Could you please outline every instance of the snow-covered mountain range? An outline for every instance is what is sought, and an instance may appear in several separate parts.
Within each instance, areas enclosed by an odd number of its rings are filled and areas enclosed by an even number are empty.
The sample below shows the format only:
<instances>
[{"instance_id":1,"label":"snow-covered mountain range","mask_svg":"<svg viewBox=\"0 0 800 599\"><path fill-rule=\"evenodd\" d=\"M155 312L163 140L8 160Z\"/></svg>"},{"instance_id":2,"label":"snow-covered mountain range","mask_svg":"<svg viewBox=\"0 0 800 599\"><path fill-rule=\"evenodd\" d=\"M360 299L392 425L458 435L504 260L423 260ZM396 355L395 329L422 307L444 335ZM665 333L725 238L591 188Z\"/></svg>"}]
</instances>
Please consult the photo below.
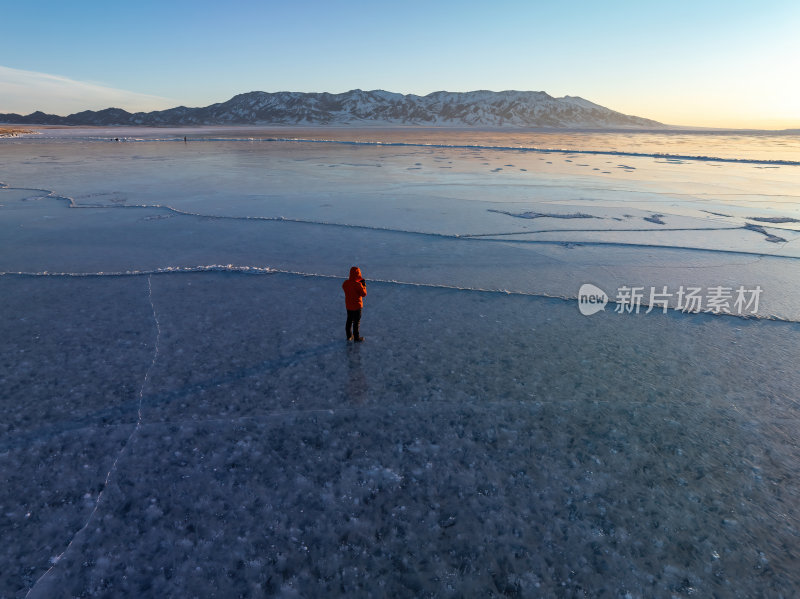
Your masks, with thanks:
<instances>
[{"instance_id":1,"label":"snow-covered mountain range","mask_svg":"<svg viewBox=\"0 0 800 599\"><path fill-rule=\"evenodd\" d=\"M13 124L165 126L198 125L409 125L465 127L628 128L648 128L664 126L655 121L623 114L574 96L555 98L544 92L512 91L435 92L425 96L406 95L379 90L373 91L353 90L342 94L286 92L269 93L256 91L238 95L225 102L201 108L178 107L161 111L132 113L116 108L94 111L84 111L64 117L36 112L28 115L0 114L0 122Z\"/></svg>"}]
</instances>

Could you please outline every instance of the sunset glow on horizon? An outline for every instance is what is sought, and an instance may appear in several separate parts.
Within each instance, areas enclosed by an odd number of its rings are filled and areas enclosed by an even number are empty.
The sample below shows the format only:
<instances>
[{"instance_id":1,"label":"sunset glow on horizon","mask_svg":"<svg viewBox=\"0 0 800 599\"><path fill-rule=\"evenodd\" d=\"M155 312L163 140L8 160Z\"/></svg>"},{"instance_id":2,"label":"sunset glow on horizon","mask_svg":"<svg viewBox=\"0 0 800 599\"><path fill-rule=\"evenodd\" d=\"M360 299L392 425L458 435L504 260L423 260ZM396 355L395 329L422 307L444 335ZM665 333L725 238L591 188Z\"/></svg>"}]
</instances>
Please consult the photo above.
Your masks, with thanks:
<instances>
[{"instance_id":1,"label":"sunset glow on horizon","mask_svg":"<svg viewBox=\"0 0 800 599\"><path fill-rule=\"evenodd\" d=\"M314 1L286 5L195 1L120 3L82 2L78 11L73 5L33 0L4 8L5 31L0 41L0 113L28 114L37 110L60 115L115 106L133 112L182 106L206 106L248 91L344 92L355 88L425 95L433 91L514 90L544 91L553 96L575 95L617 111L680 126L725 128L800 129L800 35L800 5L790 0L769 0L760 4L738 1L678 2L668 5L632 5L626 2L597 3L582 1L565 6L504 0L487 7L474 1L430 4L415 0L390 8L362 0L341 5Z\"/></svg>"}]
</instances>

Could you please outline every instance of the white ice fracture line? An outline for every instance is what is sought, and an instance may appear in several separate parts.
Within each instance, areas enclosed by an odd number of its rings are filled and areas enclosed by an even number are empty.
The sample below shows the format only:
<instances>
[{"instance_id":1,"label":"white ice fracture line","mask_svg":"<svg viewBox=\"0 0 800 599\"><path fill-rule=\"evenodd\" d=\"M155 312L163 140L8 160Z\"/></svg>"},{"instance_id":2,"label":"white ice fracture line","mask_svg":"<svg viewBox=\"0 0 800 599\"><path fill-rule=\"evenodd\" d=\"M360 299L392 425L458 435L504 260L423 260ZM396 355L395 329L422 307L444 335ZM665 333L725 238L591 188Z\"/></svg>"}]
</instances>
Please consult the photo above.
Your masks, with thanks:
<instances>
[{"instance_id":1,"label":"white ice fracture line","mask_svg":"<svg viewBox=\"0 0 800 599\"><path fill-rule=\"evenodd\" d=\"M156 336L153 357L148 367L138 394L137 423L118 453L110 469L106 475L103 487L98 495L94 506L85 523L72 537L62 553L52 558L50 568L40 577L36 581L26 594L26 598L48 598L53 590L49 588L48 580L55 568L77 539L88 527L98 510L104 494L123 454L142 425L142 407L144 391L151 378L151 374L159 355L161 331L160 324L154 304L152 293L152 275L148 275L148 299L151 307L156 328Z\"/></svg>"}]
</instances>

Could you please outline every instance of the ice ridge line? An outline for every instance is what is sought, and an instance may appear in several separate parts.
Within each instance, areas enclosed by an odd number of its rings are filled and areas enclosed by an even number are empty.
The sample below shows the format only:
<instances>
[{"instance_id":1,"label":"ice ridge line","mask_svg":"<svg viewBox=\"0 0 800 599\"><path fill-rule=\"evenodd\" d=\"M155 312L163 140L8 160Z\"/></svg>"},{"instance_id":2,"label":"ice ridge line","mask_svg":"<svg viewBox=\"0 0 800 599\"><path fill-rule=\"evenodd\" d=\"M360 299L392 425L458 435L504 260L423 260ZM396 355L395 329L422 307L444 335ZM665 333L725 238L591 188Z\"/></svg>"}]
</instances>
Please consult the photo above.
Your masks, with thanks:
<instances>
[{"instance_id":1,"label":"ice ridge line","mask_svg":"<svg viewBox=\"0 0 800 599\"><path fill-rule=\"evenodd\" d=\"M707 162L716 162L740 164L759 164L789 166L800 166L800 161L739 158L729 158L710 156L661 153L633 152L606 150L581 150L558 148L545 148L529 146L496 146L473 144L433 144L406 142L356 141L296 138L265 138L264 141L277 142L322 143L352 145L399 147L420 147L442 149L458 149L504 151L514 151L518 152L572 154L607 156L638 157L677 160L687 160Z\"/></svg>"},{"instance_id":2,"label":"ice ridge line","mask_svg":"<svg viewBox=\"0 0 800 599\"><path fill-rule=\"evenodd\" d=\"M694 251L728 253L766 257L795 259L799 257L763 252L753 252L741 250L731 250L683 246L597 241L543 240L497 240L490 237L501 236L526 235L555 232L611 232L615 233L665 231L707 231L744 230L759 233L770 239L784 242L788 241L766 232L767 226L747 224L737 227L662 228L656 229L620 229L616 230L590 229L557 229L480 234L458 233L441 233L400 229L370 225L351 224L282 217L210 215L186 211L166 205L158 205L153 207L165 209L180 215L207 219L232 220L282 222L385 232L441 238L474 241L503 242L505 243L518 241L524 243L528 242L553 245L566 245L571 246L588 245L632 247L640 247L650 249L676 249Z\"/></svg>"},{"instance_id":3,"label":"ice ridge line","mask_svg":"<svg viewBox=\"0 0 800 599\"><path fill-rule=\"evenodd\" d=\"M574 154L600 156L633 157L638 157L671 160L685 160L705 162L744 164L759 164L781 166L800 166L800 161L773 159L729 158L712 156L676 154L652 152L632 152L609 150L590 150L559 148L546 148L531 146L496 146L476 144L443 144L423 143L316 139L306 138L266 138L262 141L273 142L325 143L360 146L399 147L416 147L440 149L454 149L500 151L514 151L522 153L565 154ZM209 139L206 141L238 141L235 139L223 139L217 140ZM260 141L257 139L251 139L247 141Z\"/></svg>"},{"instance_id":4,"label":"ice ridge line","mask_svg":"<svg viewBox=\"0 0 800 599\"><path fill-rule=\"evenodd\" d=\"M204 272L239 272L253 274L270 274L274 273L297 274L303 274L266 267L252 266L240 266L230 264L226 265L212 265L163 267L147 270L107 271L85 272L17 271L0 271L0 276L43 277L69 277L82 278L105 277L148 276L162 274L170 274ZM315 275L319 276L334 276L332 275Z\"/></svg>"},{"instance_id":5,"label":"ice ridge line","mask_svg":"<svg viewBox=\"0 0 800 599\"><path fill-rule=\"evenodd\" d=\"M81 205L73 204L72 208L103 208L108 209L131 208L154 208L166 210L179 215L214 220L228 220L280 222L365 230L459 240L482 242L509 243L525 243L571 247L588 246L601 246L680 250L687 251L716 253L796 260L800 257L766 252L758 252L712 248L603 241L543 240L517 239L492 239L493 236L505 236L555 232L569 232L573 230L553 230L509 232L494 234L454 234L417 231L365 225L338 223L281 217L208 215L186 211L166 205L133 205L121 206ZM746 225L739 227L730 227L687 229L632 229L633 232L656 231L732 230L740 229L763 233L767 238L769 235ZM52 196L57 199L72 200L63 196ZM630 230L622 229L610 231L624 233ZM592 232L580 230L574 232Z\"/></svg>"},{"instance_id":6,"label":"ice ridge line","mask_svg":"<svg viewBox=\"0 0 800 599\"><path fill-rule=\"evenodd\" d=\"M761 258L770 258L790 260L798 260L800 257L788 255L763 252L713 248L703 248L687 246L616 242L608 241L566 240L507 239L477 238L462 235L462 239L470 241L529 244L550 245L557 245L569 248L585 246L610 247L633 248L641 248L651 250L673 250L691 252L702 252L718 254L749 256Z\"/></svg>"},{"instance_id":7,"label":"ice ridge line","mask_svg":"<svg viewBox=\"0 0 800 599\"><path fill-rule=\"evenodd\" d=\"M204 137L191 139L193 143L204 142L257 142L268 143L283 142L333 144L360 146L395 147L415 147L441 149L452 149L525 152L550 154L577 154L584 155L651 158L658 159L740 164L752 164L782 166L800 166L800 161L781 159L730 158L713 156L651 152L640 152L609 150L592 150L561 148L548 148L532 146L497 146L477 144L441 144L416 142L403 142L293 138L269 137L265 138L243 137ZM183 137L152 138L124 137L119 140L127 143L184 142ZM104 137L88 136L82 139L104 141L110 141Z\"/></svg>"},{"instance_id":8,"label":"ice ridge line","mask_svg":"<svg viewBox=\"0 0 800 599\"><path fill-rule=\"evenodd\" d=\"M780 159L730 158L713 156L651 152L639 152L612 150L595 150L560 148L550 148L531 146L499 146L476 144L441 144L416 142L402 142L324 139L279 137L254 138L250 137L205 137L192 139L192 143L205 142L259 142L266 143L283 142L333 144L360 146L395 147L415 147L441 149L452 149L525 152L549 154L577 154L584 155L651 158L658 159L740 164L750 164L782 166L800 166L800 161ZM183 137L153 138L125 137L119 141L136 143L157 142L184 142ZM88 136L83 139L109 141L108 139Z\"/></svg>"},{"instance_id":9,"label":"ice ridge line","mask_svg":"<svg viewBox=\"0 0 800 599\"><path fill-rule=\"evenodd\" d=\"M37 590L39 586L51 573L78 538L88 527L98 510L104 494L108 487L111 479L125 450L129 447L134 437L141 427L143 422L142 405L145 388L150 380L151 374L158 357L161 334L161 330L152 295L152 288L151 275L148 275L148 299L151 307L156 328L156 336L153 357L147 369L138 394L137 423L119 451L106 475L103 486L98 495L92 510L83 526L74 534L65 548L59 555L51 559L51 567L37 579L27 593L25 597L50 597L52 589L48 589L45 581L45 587Z\"/></svg>"},{"instance_id":10,"label":"ice ridge line","mask_svg":"<svg viewBox=\"0 0 800 599\"><path fill-rule=\"evenodd\" d=\"M70 209L153 209L164 210L179 215L214 220L228 220L251 221L282 222L369 230L456 239L463 237L458 234L439 233L390 228L371 225L364 225L340 223L295 218L262 216L242 216L205 214L188 211L173 207L166 204L138 204L116 205L92 204L79 204L71 197L57 194L53 191L33 188L14 188L0 187L0 189L43 192L45 198L66 201Z\"/></svg>"},{"instance_id":11,"label":"ice ridge line","mask_svg":"<svg viewBox=\"0 0 800 599\"><path fill-rule=\"evenodd\" d=\"M503 243L533 243L547 245L558 245L571 248L582 246L602 246L678 250L776 258L794 260L800 257L771 253L683 246L597 241L502 239L492 239L491 236L505 236L531 234L552 231L521 231L517 233L510 232L494 234L454 234L416 231L383 227L289 218L285 217L210 215L181 210L167 205L155 204L108 205L86 204L77 204L73 198L56 194L52 191L32 188L9 188L4 186L0 189L40 191L45 193L47 198L66 201L71 209L156 209L165 210L181 216L188 216L206 219L275 222L282 222L365 230L471 241ZM759 230L749 225L738 227L709 228L708 230L729 230L737 228L756 232L771 237L765 231L768 227L758 225ZM705 230L707 229L686 229L690 230ZM656 231L669 229L652 229ZM571 230L565 230L557 232L567 232ZM623 233L628 230L618 230ZM785 230L781 228L771 227L776 229Z\"/></svg>"},{"instance_id":12,"label":"ice ridge line","mask_svg":"<svg viewBox=\"0 0 800 599\"><path fill-rule=\"evenodd\" d=\"M720 231L741 230L739 229L752 230L744 226L735 226L733 227L699 227L693 228L689 227L679 228L639 228L617 229L550 229L528 230L513 232L478 233L474 234L460 234L458 238L469 239L475 239L485 237L516 236L517 235L532 235L544 233L581 233L598 232L602 233L657 232L666 232ZM584 243L578 241L573 243ZM567 243L563 241L559 243Z\"/></svg>"},{"instance_id":13,"label":"ice ridge line","mask_svg":"<svg viewBox=\"0 0 800 599\"><path fill-rule=\"evenodd\" d=\"M16 272L0 271L0 276L23 277L70 277L81 278L138 276L214 272L226 272L257 275L278 274L302 277L307 277L342 280L341 275L299 271L260 266L241 266L229 264L187 267L166 267L144 271L126 271L77 273L44 271L40 272ZM457 291L530 297L567 302L577 302L577 296L560 295L504 289L491 289L476 287L464 287L439 283L431 283L400 281L392 279L370 279L369 282L409 287L432 289L441 289ZM774 314L764 315L726 313L686 312L669 306L667 311L679 314L718 317L733 317L745 320L760 320L798 324L800 321L782 317ZM649 304L641 303L639 307L643 309L650 308ZM615 305L619 302L609 298L608 304Z\"/></svg>"}]
</instances>

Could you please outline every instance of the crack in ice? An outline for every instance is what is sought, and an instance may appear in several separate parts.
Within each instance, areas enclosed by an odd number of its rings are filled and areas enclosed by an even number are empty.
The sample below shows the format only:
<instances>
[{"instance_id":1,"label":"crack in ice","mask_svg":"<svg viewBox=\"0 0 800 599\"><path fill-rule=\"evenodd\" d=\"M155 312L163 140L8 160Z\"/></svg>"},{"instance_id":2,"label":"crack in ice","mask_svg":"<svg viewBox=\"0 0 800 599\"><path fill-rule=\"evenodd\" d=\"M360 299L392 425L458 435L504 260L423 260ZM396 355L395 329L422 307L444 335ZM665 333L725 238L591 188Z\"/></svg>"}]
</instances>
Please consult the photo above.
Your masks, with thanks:
<instances>
[{"instance_id":1,"label":"crack in ice","mask_svg":"<svg viewBox=\"0 0 800 599\"><path fill-rule=\"evenodd\" d=\"M65 548L61 553L50 560L52 564L48 570L37 579L27 593L25 598L41 596L37 591L37 587L50 575L78 538L88 527L98 510L104 494L116 469L121 458L136 434L142 428L142 405L145 388L150 380L151 374L158 358L161 333L160 324L153 301L151 275L148 275L148 297L156 327L156 336L153 357L147 369L138 394L138 400L137 421L135 426L119 451L106 475L103 486L98 495L92 510L83 526L74 534ZM46 595L48 591L45 587L42 592Z\"/></svg>"},{"instance_id":2,"label":"crack in ice","mask_svg":"<svg viewBox=\"0 0 800 599\"><path fill-rule=\"evenodd\" d=\"M482 233L470 234L463 234L459 237L466 239L471 238L525 235L544 233L584 233L589 232L612 233L645 232L649 233L654 232L677 232L712 231L725 231L745 229L746 227L706 227L684 228L634 228L608 229L542 229L511 232ZM711 249L707 251L717 251Z\"/></svg>"},{"instance_id":3,"label":"crack in ice","mask_svg":"<svg viewBox=\"0 0 800 599\"><path fill-rule=\"evenodd\" d=\"M332 227L421 236L434 238L489 243L515 243L565 246L570 248L584 246L633 248L645 248L649 250L674 250L738 255L767 256L781 259L796 260L800 257L778 253L790 242L781 238L785 243L772 252L764 252L718 248L705 248L686 245L672 245L593 240L579 241L574 240L496 239L492 237L516 236L550 232L589 232L594 230L566 229L489 233L440 233L428 231L419 231L371 225L363 225L287 217L215 215L204 214L175 208L166 204L136 204L116 205L94 204L78 204L74 198L43 189L33 188L12 188L0 182L0 189L43 192L45 195L35 199L52 199L66 201L71 209L156 209L182 216L213 220L227 220L273 222ZM737 227L730 227L655 229L613 229L596 231L617 234L631 232L672 231L717 231L741 229L755 231L752 226L745 225ZM794 230L777 227L766 227L762 225L762 229L770 228L796 232Z\"/></svg>"}]
</instances>

